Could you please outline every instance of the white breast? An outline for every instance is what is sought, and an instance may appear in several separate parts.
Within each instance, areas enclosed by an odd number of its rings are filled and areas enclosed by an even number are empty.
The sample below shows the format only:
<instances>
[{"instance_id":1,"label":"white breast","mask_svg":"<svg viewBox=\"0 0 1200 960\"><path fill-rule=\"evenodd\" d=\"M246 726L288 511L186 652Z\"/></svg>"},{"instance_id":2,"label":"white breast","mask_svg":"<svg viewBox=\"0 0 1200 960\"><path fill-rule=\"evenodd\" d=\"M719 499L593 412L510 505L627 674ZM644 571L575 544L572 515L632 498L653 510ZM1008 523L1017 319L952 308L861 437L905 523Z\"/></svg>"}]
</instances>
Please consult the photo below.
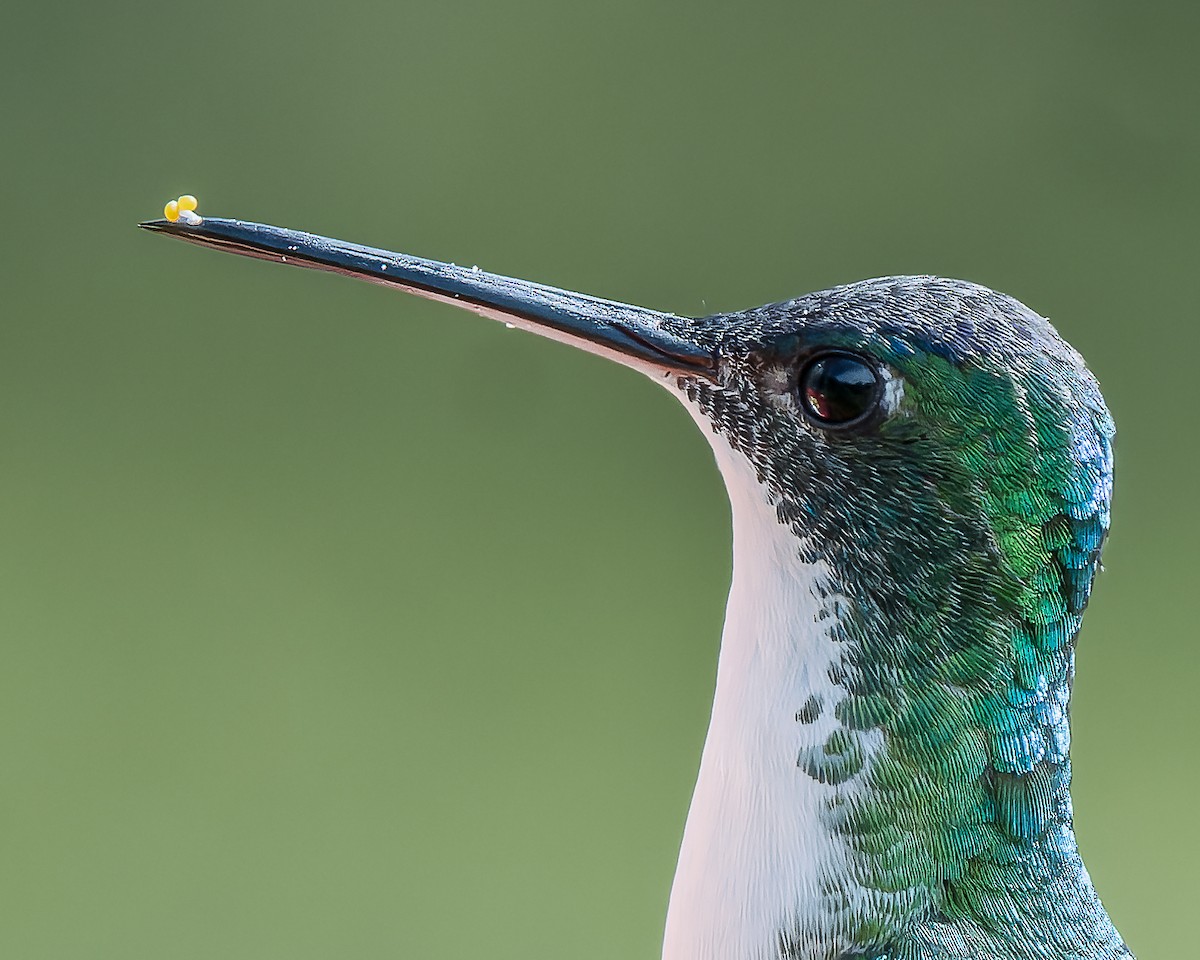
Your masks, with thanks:
<instances>
[{"instance_id":1,"label":"white breast","mask_svg":"<svg viewBox=\"0 0 1200 960\"><path fill-rule=\"evenodd\" d=\"M823 743L838 724L832 710L846 692L829 679L829 669L842 651L828 633L836 615L837 598L821 596L827 573L823 565L801 562L796 534L782 524L747 462L719 435L713 435L707 419L687 405L712 444L730 496L734 531L734 571L724 630L711 720L671 895L664 942L663 960L778 960L782 937L796 938L807 957L835 956L844 946L837 919L856 896L847 851L822 822L822 809L836 795L857 792L854 779L839 786L820 784L796 765L804 748ZM818 720L799 723L796 715L813 695L823 702Z\"/></svg>"}]
</instances>

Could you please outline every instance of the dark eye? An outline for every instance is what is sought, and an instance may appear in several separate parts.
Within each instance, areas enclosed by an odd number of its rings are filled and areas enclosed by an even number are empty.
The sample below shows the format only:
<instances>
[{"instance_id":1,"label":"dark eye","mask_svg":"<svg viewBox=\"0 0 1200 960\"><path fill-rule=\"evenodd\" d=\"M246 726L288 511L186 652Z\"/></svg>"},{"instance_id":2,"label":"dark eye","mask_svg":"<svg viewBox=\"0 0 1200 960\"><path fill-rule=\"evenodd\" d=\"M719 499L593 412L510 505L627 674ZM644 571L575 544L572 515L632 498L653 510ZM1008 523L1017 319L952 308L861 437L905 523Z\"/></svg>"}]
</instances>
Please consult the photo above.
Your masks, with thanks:
<instances>
[{"instance_id":1,"label":"dark eye","mask_svg":"<svg viewBox=\"0 0 1200 960\"><path fill-rule=\"evenodd\" d=\"M859 357L843 353L825 353L811 360L801 371L799 382L800 398L806 413L821 426L844 426L864 418L876 408L880 394L880 382L875 367Z\"/></svg>"}]
</instances>

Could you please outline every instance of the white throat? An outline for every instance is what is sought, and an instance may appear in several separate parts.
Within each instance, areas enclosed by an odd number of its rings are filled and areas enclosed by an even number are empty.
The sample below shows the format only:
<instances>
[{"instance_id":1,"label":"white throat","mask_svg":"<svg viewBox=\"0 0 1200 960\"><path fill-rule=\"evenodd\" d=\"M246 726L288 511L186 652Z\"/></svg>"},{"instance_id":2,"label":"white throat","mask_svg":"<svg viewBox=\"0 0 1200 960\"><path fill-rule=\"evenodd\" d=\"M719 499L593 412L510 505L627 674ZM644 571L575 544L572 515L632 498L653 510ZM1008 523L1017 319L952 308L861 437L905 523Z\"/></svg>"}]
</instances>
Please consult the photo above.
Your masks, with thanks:
<instances>
[{"instance_id":1,"label":"white throat","mask_svg":"<svg viewBox=\"0 0 1200 960\"><path fill-rule=\"evenodd\" d=\"M747 461L711 430L708 420L685 403L708 436L727 486L732 508L734 569L722 641L712 715L670 899L663 951L664 960L779 960L783 941L798 945L804 957L836 956L846 942L838 920L857 895L846 848L821 821L827 803L837 796L857 792L853 779L838 786L819 783L797 765L804 748L822 745L838 724L832 710L846 693L829 678L829 667L840 659L841 648L828 634L837 610L837 597L822 598L825 566L801 562L796 535L781 522ZM813 696L821 702L820 716L806 723L797 717Z\"/></svg>"}]
</instances>

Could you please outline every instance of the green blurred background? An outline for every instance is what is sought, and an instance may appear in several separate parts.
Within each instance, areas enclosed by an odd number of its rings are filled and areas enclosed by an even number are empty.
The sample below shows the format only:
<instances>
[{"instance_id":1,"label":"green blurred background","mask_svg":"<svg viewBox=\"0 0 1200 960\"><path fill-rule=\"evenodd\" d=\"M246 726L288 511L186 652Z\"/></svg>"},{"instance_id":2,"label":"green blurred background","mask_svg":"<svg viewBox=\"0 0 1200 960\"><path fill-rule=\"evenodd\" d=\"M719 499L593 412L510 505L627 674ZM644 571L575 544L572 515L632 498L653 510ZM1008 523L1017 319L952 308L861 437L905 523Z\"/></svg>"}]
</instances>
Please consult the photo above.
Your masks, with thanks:
<instances>
[{"instance_id":1,"label":"green blurred background","mask_svg":"<svg viewBox=\"0 0 1200 960\"><path fill-rule=\"evenodd\" d=\"M740 308L876 274L934 271L1009 291L1052 318L1098 373L1119 423L1116 527L1083 637L1075 705L1078 825L1090 868L1119 926L1141 957L1179 956L1194 944L1196 581L1196 405L1199 15L1195 4L714 3L566 5L548 0L336 4L281 2L12 5L0 33L2 187L0 603L0 956L13 958L656 957L669 883L707 716L729 561L727 506L707 447L680 407L647 380L588 356L390 291L189 248L133 229L181 191L199 195L202 213L269 220L684 313Z\"/></svg>"}]
</instances>

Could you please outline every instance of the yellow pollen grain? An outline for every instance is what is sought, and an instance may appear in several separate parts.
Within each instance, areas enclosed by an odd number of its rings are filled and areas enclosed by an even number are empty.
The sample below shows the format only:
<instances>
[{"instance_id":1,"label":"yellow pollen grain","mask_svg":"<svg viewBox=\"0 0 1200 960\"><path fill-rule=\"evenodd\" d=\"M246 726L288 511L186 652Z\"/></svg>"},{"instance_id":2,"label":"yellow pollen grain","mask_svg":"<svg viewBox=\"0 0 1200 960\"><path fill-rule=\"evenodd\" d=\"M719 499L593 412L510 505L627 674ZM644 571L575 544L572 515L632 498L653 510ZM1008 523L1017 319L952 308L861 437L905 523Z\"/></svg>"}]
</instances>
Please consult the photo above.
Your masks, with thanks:
<instances>
[{"instance_id":1,"label":"yellow pollen grain","mask_svg":"<svg viewBox=\"0 0 1200 960\"><path fill-rule=\"evenodd\" d=\"M178 200L171 200L166 203L164 207L164 215L167 220L171 222L177 222L180 214L180 206Z\"/></svg>"},{"instance_id":2,"label":"yellow pollen grain","mask_svg":"<svg viewBox=\"0 0 1200 960\"><path fill-rule=\"evenodd\" d=\"M191 212L197 210L198 202L195 196L189 195L181 195L177 201L179 211Z\"/></svg>"}]
</instances>

